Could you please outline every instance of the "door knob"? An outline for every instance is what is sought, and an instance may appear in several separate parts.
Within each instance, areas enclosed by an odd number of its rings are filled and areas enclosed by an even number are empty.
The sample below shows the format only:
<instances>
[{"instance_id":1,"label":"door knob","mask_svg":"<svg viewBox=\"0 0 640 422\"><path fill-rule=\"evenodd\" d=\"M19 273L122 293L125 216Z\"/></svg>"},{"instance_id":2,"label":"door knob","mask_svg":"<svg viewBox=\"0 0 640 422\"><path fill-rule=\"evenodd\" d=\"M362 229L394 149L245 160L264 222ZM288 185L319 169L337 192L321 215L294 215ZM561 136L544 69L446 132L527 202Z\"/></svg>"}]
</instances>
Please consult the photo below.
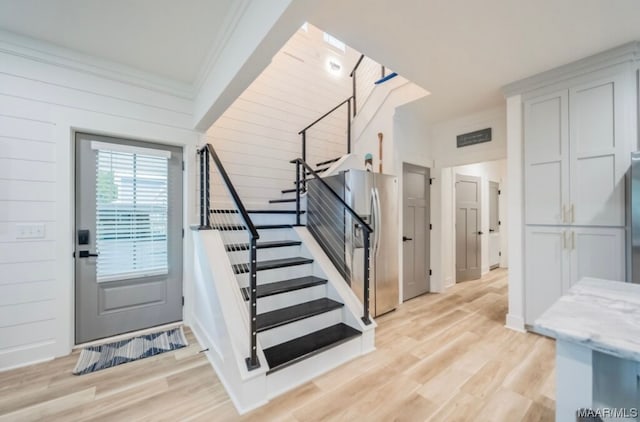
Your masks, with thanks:
<instances>
[{"instance_id":1,"label":"door knob","mask_svg":"<svg viewBox=\"0 0 640 422\"><path fill-rule=\"evenodd\" d=\"M409 238L405 236L404 235L402 239L403 241L404 242L414 240L411 238Z\"/></svg>"},{"instance_id":2,"label":"door knob","mask_svg":"<svg viewBox=\"0 0 640 422\"><path fill-rule=\"evenodd\" d=\"M478 231L477 233L478 235L482 235L484 233L482 231Z\"/></svg>"}]
</instances>

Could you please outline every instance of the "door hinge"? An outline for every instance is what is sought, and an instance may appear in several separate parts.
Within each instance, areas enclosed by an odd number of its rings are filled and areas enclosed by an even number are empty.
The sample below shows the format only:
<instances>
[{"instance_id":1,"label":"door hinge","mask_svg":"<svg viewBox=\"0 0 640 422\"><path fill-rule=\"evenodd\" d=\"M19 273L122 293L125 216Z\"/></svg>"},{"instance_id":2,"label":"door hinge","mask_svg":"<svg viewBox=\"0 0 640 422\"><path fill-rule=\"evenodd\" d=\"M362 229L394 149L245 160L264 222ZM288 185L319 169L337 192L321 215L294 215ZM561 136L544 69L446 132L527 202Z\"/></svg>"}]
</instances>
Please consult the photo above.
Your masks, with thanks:
<instances>
[{"instance_id":1,"label":"door hinge","mask_svg":"<svg viewBox=\"0 0 640 422\"><path fill-rule=\"evenodd\" d=\"M499 256L501 256L501 250L499 253Z\"/></svg>"},{"instance_id":2,"label":"door hinge","mask_svg":"<svg viewBox=\"0 0 640 422\"><path fill-rule=\"evenodd\" d=\"M182 303L181 301L182 305L183 307L185 303L185 301L184 296L182 296Z\"/></svg>"},{"instance_id":3,"label":"door hinge","mask_svg":"<svg viewBox=\"0 0 640 422\"><path fill-rule=\"evenodd\" d=\"M182 232L182 238L184 238L185 231L183 227Z\"/></svg>"},{"instance_id":4,"label":"door hinge","mask_svg":"<svg viewBox=\"0 0 640 422\"><path fill-rule=\"evenodd\" d=\"M182 169L184 172L185 168L185 161L182 161Z\"/></svg>"},{"instance_id":5,"label":"door hinge","mask_svg":"<svg viewBox=\"0 0 640 422\"><path fill-rule=\"evenodd\" d=\"M498 195L501 195L501 190L498 190Z\"/></svg>"},{"instance_id":6,"label":"door hinge","mask_svg":"<svg viewBox=\"0 0 640 422\"><path fill-rule=\"evenodd\" d=\"M501 225L501 221L498 221L498 225L500 226Z\"/></svg>"},{"instance_id":7,"label":"door hinge","mask_svg":"<svg viewBox=\"0 0 640 422\"><path fill-rule=\"evenodd\" d=\"M429 270L429 274L431 277L432 273L432 271L430 268Z\"/></svg>"},{"instance_id":8,"label":"door hinge","mask_svg":"<svg viewBox=\"0 0 640 422\"><path fill-rule=\"evenodd\" d=\"M434 178L429 178L429 185L432 185L433 179Z\"/></svg>"},{"instance_id":9,"label":"door hinge","mask_svg":"<svg viewBox=\"0 0 640 422\"><path fill-rule=\"evenodd\" d=\"M432 225L430 222L429 227L429 229L432 230Z\"/></svg>"}]
</instances>

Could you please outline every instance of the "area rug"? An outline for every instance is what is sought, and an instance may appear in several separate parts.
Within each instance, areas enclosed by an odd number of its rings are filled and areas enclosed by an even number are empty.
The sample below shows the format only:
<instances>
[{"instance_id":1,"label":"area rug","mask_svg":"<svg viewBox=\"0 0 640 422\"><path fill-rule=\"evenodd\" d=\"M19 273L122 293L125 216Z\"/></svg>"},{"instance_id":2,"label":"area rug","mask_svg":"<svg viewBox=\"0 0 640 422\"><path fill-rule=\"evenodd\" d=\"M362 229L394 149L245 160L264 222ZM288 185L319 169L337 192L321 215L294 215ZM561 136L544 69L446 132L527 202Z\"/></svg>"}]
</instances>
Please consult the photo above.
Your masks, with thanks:
<instances>
[{"instance_id":1,"label":"area rug","mask_svg":"<svg viewBox=\"0 0 640 422\"><path fill-rule=\"evenodd\" d=\"M81 375L97 371L129 362L145 358L181 348L186 347L188 344L181 326L170 330L140 336L111 343L85 347L81 352L78 362L72 374Z\"/></svg>"}]
</instances>

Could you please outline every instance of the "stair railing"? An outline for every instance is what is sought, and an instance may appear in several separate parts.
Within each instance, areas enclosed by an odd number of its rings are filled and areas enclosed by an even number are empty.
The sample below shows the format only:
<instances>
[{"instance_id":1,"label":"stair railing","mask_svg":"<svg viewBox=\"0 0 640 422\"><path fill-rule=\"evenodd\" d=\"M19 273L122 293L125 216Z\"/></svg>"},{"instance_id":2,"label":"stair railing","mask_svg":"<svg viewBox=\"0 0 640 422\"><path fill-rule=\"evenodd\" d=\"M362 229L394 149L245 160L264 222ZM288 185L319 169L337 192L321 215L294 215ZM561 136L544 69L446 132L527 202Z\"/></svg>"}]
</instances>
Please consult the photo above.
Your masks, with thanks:
<instances>
[{"instance_id":1,"label":"stair railing","mask_svg":"<svg viewBox=\"0 0 640 422\"><path fill-rule=\"evenodd\" d=\"M337 269L348 283L354 288L352 281L352 270L346 256L346 230L351 230L347 225L347 215L355 222L355 229L362 232L362 247L364 251L362 281L363 285L362 292L363 312L362 319L365 324L370 324L370 273L371 259L370 242L373 229L345 202L341 196L302 159L299 158L290 162L296 165L296 182L300 182L301 174L309 173L312 181L308 183L307 198L307 220L306 225L308 229L326 253ZM301 190L297 189L296 196L297 225L300 225Z\"/></svg>"},{"instance_id":2,"label":"stair railing","mask_svg":"<svg viewBox=\"0 0 640 422\"><path fill-rule=\"evenodd\" d=\"M261 367L257 355L257 328L256 324L257 306L257 277L256 264L258 232L229 177L220 159L213 146L208 143L198 150L200 173L200 230L219 230L225 242L225 246L230 255L234 270L241 273L248 273L249 277L250 345L249 355L246 359L248 371ZM215 181L215 186L225 188L214 191L216 204L224 203L223 209L211 209L212 196L211 185L212 177ZM248 251L248 262L237 262L243 251ZM237 241L243 232L247 237L247 243ZM211 171L211 158L215 166L216 172ZM230 208L226 208L227 204Z\"/></svg>"},{"instance_id":3,"label":"stair railing","mask_svg":"<svg viewBox=\"0 0 640 422\"><path fill-rule=\"evenodd\" d=\"M358 104L362 105L371 93L374 86L391 78L396 75L395 72L387 75L387 70L385 66L376 62L362 54L359 58L349 76L352 78L353 117L355 117L357 113L357 108ZM358 81L362 82L361 86L362 90L358 90ZM358 70L364 72L358 79ZM371 88L366 89L367 86Z\"/></svg>"}]
</instances>

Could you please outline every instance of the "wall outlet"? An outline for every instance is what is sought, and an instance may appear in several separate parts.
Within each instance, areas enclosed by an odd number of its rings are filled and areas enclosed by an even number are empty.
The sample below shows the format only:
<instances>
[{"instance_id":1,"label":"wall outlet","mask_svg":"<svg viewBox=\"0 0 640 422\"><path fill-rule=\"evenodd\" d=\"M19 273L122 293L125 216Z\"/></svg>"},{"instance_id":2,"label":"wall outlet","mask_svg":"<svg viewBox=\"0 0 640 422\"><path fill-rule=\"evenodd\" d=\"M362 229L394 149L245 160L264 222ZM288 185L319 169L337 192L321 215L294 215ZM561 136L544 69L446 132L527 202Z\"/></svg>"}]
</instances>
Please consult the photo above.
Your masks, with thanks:
<instances>
[{"instance_id":1,"label":"wall outlet","mask_svg":"<svg viewBox=\"0 0 640 422\"><path fill-rule=\"evenodd\" d=\"M16 239L44 239L46 235L45 230L45 224L30 224L18 224L16 227Z\"/></svg>"}]
</instances>

